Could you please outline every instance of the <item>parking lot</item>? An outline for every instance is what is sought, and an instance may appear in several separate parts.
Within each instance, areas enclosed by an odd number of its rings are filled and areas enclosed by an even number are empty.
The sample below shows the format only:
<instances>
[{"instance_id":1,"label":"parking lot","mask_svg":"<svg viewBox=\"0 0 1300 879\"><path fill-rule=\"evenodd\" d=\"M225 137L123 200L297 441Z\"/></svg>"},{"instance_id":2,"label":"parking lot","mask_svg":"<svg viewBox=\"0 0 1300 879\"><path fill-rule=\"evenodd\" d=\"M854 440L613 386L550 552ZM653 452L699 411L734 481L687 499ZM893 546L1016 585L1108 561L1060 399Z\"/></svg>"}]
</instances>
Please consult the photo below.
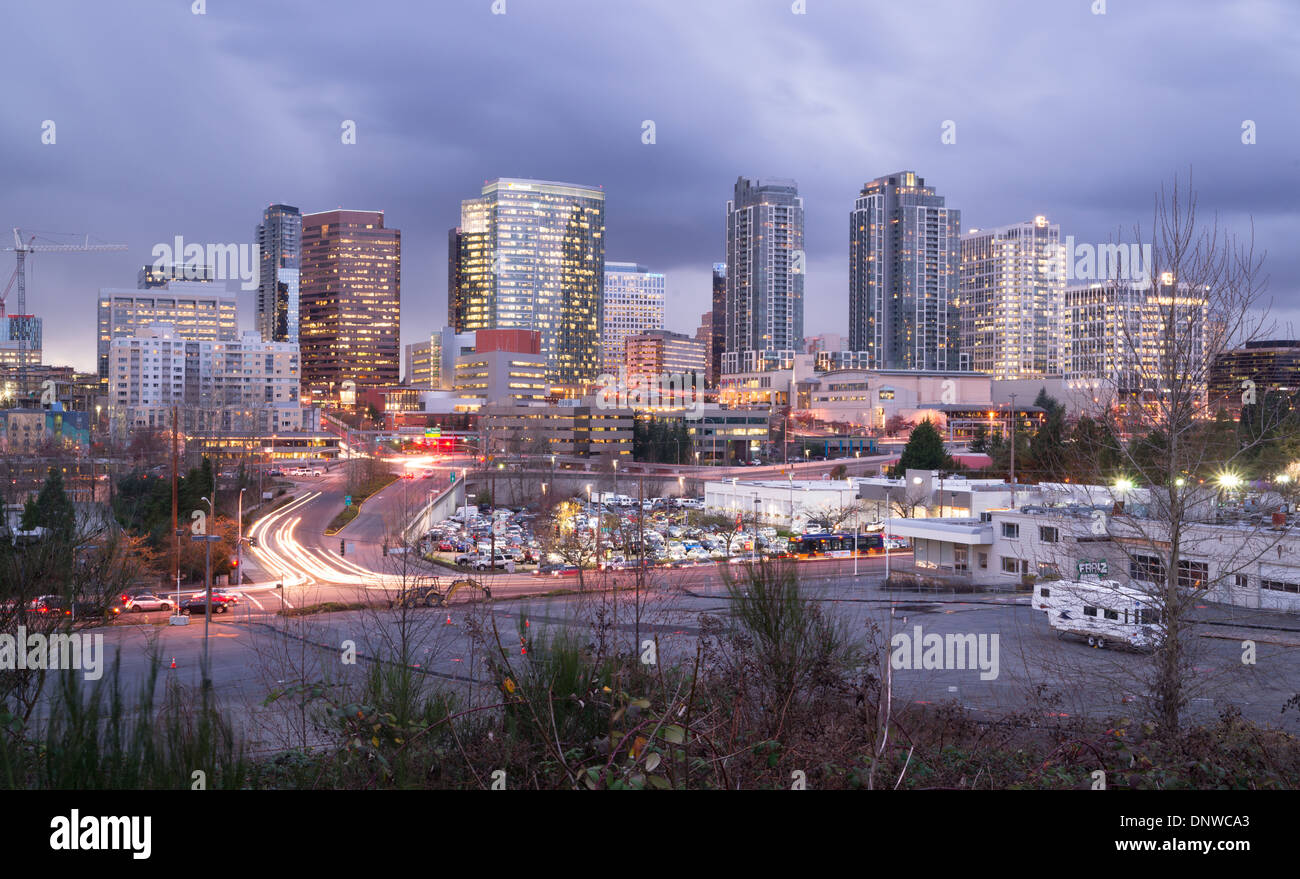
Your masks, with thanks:
<instances>
[{"instance_id":1,"label":"parking lot","mask_svg":"<svg viewBox=\"0 0 1300 879\"><path fill-rule=\"evenodd\" d=\"M634 568L642 558L645 564L660 566L751 559L757 555L784 555L790 551L790 542L773 527L734 522L726 517L705 515L701 498L650 498L640 504L633 498L606 495L603 503L576 497L563 501L544 513L526 510L462 508L427 532L420 548L426 558L460 567L481 570L492 568L519 572L562 573L578 567Z\"/></svg>"}]
</instances>

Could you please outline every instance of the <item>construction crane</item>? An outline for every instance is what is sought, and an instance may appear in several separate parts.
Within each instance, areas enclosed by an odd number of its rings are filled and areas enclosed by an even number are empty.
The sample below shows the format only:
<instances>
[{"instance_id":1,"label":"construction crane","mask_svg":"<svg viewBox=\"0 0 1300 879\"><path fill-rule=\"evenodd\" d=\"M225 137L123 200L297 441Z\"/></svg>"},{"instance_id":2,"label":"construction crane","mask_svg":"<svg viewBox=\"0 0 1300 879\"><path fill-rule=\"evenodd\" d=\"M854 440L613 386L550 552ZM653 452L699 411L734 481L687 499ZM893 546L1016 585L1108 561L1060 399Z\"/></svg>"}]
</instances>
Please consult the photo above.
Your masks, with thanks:
<instances>
[{"instance_id":1,"label":"construction crane","mask_svg":"<svg viewBox=\"0 0 1300 879\"><path fill-rule=\"evenodd\" d=\"M91 244L88 234L82 244L36 244L36 235L32 235L25 243L20 228L13 228L15 245L1 250L14 252L16 256L16 267L0 299L0 322L7 319L5 303L10 289L16 285L17 297L17 316L28 316L26 296L26 258L29 253L43 252L68 253L124 251L129 247L124 244ZM19 388L22 393L30 391L26 386L27 348L31 331L29 327L19 333Z\"/></svg>"}]
</instances>

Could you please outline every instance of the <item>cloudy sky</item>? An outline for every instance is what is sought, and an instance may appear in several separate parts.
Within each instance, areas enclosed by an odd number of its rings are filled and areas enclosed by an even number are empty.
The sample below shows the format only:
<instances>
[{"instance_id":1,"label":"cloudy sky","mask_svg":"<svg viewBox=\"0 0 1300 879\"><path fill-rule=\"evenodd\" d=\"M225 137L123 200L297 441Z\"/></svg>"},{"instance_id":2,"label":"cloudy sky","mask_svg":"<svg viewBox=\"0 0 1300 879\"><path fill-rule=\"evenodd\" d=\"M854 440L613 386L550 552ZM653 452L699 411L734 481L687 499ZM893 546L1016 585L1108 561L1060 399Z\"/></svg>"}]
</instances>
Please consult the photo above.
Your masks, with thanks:
<instances>
[{"instance_id":1,"label":"cloudy sky","mask_svg":"<svg viewBox=\"0 0 1300 879\"><path fill-rule=\"evenodd\" d=\"M963 213L963 227L999 225L1045 214L1078 240L1100 242L1149 219L1155 188L1192 169L1204 220L1212 213L1268 251L1269 294L1283 335L1300 333L1299 209L1300 4L1290 0L1105 0L1105 15L1092 14L1093 0L806 0L799 15L792 0L503 0L452 0L341 2L206 0L206 15L193 15L191 0L4 2L4 111L0 116L0 227L47 232L80 233L130 246L128 253L35 255L29 273L29 309L45 318L46 361L94 369L95 299L100 287L131 287L159 241L251 242L263 206L276 201L310 212L332 208L380 209L403 234L402 342L425 337L446 320L446 230L458 222L460 200L477 194L486 178L516 176L599 184L607 191L607 258L643 263L668 275L669 328L692 332L708 307L710 263L723 258L723 206L738 175L795 177L805 200L808 265L806 333L843 332L846 324L848 212L863 182L894 170L915 170ZM944 120L956 122L956 144L940 143ZM342 121L355 120L356 144L342 144ZM1255 122L1256 144L1242 144L1242 121ZM655 144L642 143L643 121L655 122ZM45 120L55 122L55 143L41 142ZM2 255L0 285L8 280L13 255ZM243 295L243 323L252 326L251 295Z\"/></svg>"}]
</instances>

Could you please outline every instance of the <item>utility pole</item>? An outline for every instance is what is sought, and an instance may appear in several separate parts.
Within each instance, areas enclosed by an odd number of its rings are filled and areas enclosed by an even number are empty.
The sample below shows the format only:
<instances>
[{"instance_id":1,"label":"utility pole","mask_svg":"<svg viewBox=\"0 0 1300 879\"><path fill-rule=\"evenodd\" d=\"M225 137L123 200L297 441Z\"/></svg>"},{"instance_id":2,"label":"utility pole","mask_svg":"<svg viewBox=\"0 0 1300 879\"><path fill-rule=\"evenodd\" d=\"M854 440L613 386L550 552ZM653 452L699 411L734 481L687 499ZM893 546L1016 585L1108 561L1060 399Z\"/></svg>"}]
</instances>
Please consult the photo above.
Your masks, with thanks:
<instances>
[{"instance_id":1,"label":"utility pole","mask_svg":"<svg viewBox=\"0 0 1300 879\"><path fill-rule=\"evenodd\" d=\"M212 689L212 682L210 672L209 634L210 622L212 614L212 577L211 548L213 543L220 540L220 536L212 534L197 534L192 536L193 541L205 543L205 615L202 658L202 674L203 678L202 687L204 691Z\"/></svg>"},{"instance_id":2,"label":"utility pole","mask_svg":"<svg viewBox=\"0 0 1300 879\"><path fill-rule=\"evenodd\" d=\"M242 566L242 496L246 488L240 488L238 498L237 529L236 558L235 568L236 588L242 586L243 571Z\"/></svg>"},{"instance_id":3,"label":"utility pole","mask_svg":"<svg viewBox=\"0 0 1300 879\"><path fill-rule=\"evenodd\" d=\"M1017 395L1013 393L1009 395L1010 401L1010 469L1009 475L1010 487L1010 508L1015 510L1016 494L1015 459L1016 441L1016 426L1015 399Z\"/></svg>"},{"instance_id":4,"label":"utility pole","mask_svg":"<svg viewBox=\"0 0 1300 879\"><path fill-rule=\"evenodd\" d=\"M174 404L172 410L172 531L174 536L173 545L174 566L179 595L180 571L180 535L178 515L178 470L179 466L177 426L177 410ZM179 602L176 610L179 612Z\"/></svg>"},{"instance_id":5,"label":"utility pole","mask_svg":"<svg viewBox=\"0 0 1300 879\"><path fill-rule=\"evenodd\" d=\"M885 528L883 536L885 565L885 582L887 586L890 575L890 534L889 532L892 514L892 507L889 488L886 487L885 497L886 503Z\"/></svg>"},{"instance_id":6,"label":"utility pole","mask_svg":"<svg viewBox=\"0 0 1300 879\"><path fill-rule=\"evenodd\" d=\"M636 604L635 613L635 635L634 650L639 650L641 642L639 629L641 610L640 600L645 572L644 561L644 475L639 476L638 505L638 560L635 599Z\"/></svg>"}]
</instances>

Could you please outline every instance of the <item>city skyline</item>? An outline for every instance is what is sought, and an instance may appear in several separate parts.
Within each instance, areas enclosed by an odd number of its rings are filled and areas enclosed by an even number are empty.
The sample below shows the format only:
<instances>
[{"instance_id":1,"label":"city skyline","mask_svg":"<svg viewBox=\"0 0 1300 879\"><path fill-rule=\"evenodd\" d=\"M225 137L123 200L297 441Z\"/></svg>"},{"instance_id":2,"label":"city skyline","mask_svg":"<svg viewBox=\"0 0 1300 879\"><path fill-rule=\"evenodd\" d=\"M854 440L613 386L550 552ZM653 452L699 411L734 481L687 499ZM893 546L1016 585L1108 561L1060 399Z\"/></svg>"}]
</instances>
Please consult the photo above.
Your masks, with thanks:
<instances>
[{"instance_id":1,"label":"city skyline","mask_svg":"<svg viewBox=\"0 0 1300 879\"><path fill-rule=\"evenodd\" d=\"M838 330L848 307L848 245L843 219L863 181L905 167L937 182L966 225L990 229L1043 213L1079 241L1104 242L1150 221L1152 193L1191 166L1204 209L1241 231L1253 213L1258 249L1268 251L1275 313L1285 323L1300 313L1300 257L1288 245L1296 227L1291 206L1275 181L1289 176L1295 119L1266 96L1290 68L1285 48L1300 29L1295 10L1274 2L1225 11L1208 4L1157 3L1097 17L1086 9L1032 9L1036 40L1006 39L993 59L980 47L1022 28L1025 5L1012 3L980 13L945 7L930 23L949 47L942 64L918 67L924 53L908 39L886 39L883 52L860 58L837 3L795 17L786 4L760 10L729 3L695 11L685 23L670 11L639 7L610 14L584 3L560 3L558 11L584 15L583 49L538 71L529 61L530 32L576 48L564 16L516 5L503 17L472 7L437 12L438 28L385 34L386 57L400 76L426 76L467 61L473 36L495 30L488 73L473 93L390 91L381 76L336 69L299 52L259 52L289 15L272 9L256 19L175 10L142 19L117 49L101 40L112 13L94 8L59 24L62 53L97 66L108 89L90 101L37 82L17 96L0 132L0 156L31 173L10 179L7 224L129 243L129 252L71 259L35 256L29 264L30 311L61 322L46 327L46 359L90 370L96 290L129 287L153 245L181 233L188 241L252 241L251 214L269 203L379 206L405 235L403 344L426 336L444 323L446 230L458 224L460 199L480 181L507 174L599 184L608 194L609 251L653 266L667 276L668 329L690 333L706 305L711 266L726 254L717 219L737 174L793 177L805 202L808 258L805 334ZM783 72L740 75L694 45L722 21L742 39L784 54ZM308 42L350 59L381 25L362 12L339 7L330 27L293 17ZM175 122L142 144L114 126L140 92L179 111ZM35 8L13 22L15 49L0 65L15 74L54 15ZM592 82L595 110L573 108L556 85L595 65L611 74ZM1036 71L1035 85L1015 105L985 85L1025 68ZM906 36L917 13L881 9L874 25L885 35ZM869 115L853 99L865 82L895 83ZM1087 62L1100 39L1123 61L1099 70ZM253 328L255 293L241 292L242 329ZM1102 126L1114 133L1102 147L1080 132ZM58 123L56 143L42 144L40 122ZM1194 46L1202 63L1190 71L1176 59ZM1259 126L1257 143L1242 143L1243 121ZM417 23L432 17L413 5L398 13ZM339 129L351 119L356 143L342 144ZM955 122L955 144L941 141L945 121ZM147 47L149 66L122 60ZM914 81L894 78L893 69L916 70ZM195 39L165 39L184 27ZM151 183L123 189L121 179Z\"/></svg>"}]
</instances>

